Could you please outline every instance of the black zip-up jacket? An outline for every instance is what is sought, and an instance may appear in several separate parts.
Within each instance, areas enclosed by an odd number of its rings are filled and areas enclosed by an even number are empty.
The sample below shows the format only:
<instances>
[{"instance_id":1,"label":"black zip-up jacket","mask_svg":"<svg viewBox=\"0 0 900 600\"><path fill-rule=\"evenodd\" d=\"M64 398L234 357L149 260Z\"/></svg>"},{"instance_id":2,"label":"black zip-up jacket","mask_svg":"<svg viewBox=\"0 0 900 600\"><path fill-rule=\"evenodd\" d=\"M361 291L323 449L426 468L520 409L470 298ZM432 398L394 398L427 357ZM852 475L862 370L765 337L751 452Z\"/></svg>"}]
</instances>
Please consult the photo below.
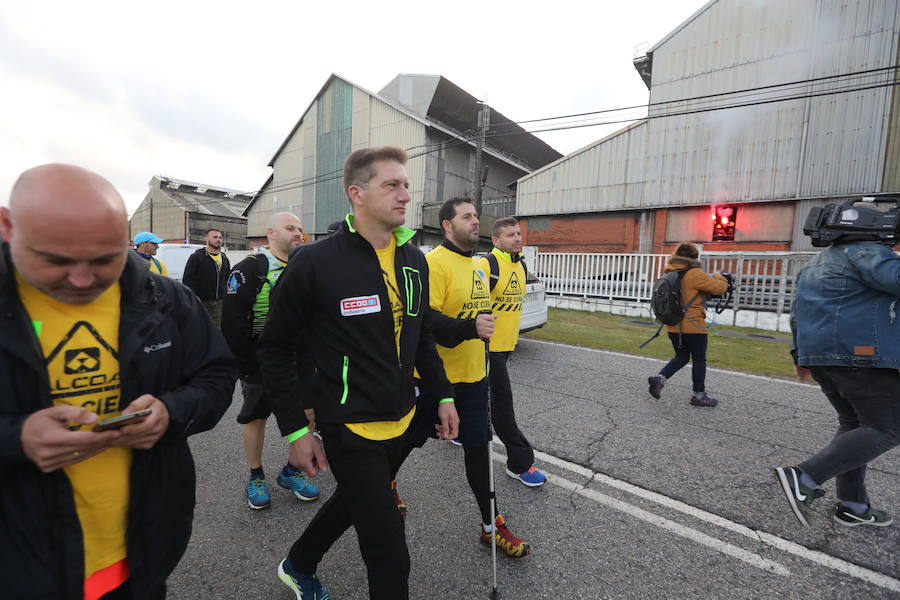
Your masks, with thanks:
<instances>
[{"instance_id":1,"label":"black zip-up jacket","mask_svg":"<svg viewBox=\"0 0 900 600\"><path fill-rule=\"evenodd\" d=\"M217 271L217 266L214 260L209 256L204 247L197 250L189 257L186 263L182 278L182 282L192 290L197 297L204 301L211 301L223 299L225 295L226 283L231 269L229 260L225 252L220 252L222 259L221 270Z\"/></svg>"},{"instance_id":2,"label":"black zip-up jacket","mask_svg":"<svg viewBox=\"0 0 900 600\"><path fill-rule=\"evenodd\" d=\"M345 219L337 233L304 247L290 260L275 289L267 323L257 343L257 352L268 397L273 407L282 436L292 433L309 424L296 397L298 386L295 365L298 333L304 329L303 346L312 356L317 369L308 406L315 408L317 421L328 423L366 422L401 419L416 404L412 375L414 367L439 397L453 398L453 390L444 372L431 330L432 313L429 309L428 266L423 254L407 241L413 232L398 227L399 237L395 257L395 274L404 308L398 359L388 292L376 253L367 240L352 230Z\"/></svg>"},{"instance_id":3,"label":"black zip-up jacket","mask_svg":"<svg viewBox=\"0 0 900 600\"><path fill-rule=\"evenodd\" d=\"M189 290L174 280L148 272L145 261L131 252L121 279L122 301L118 348L123 405L145 393L153 394L165 404L170 416L169 429L150 450L133 450L127 530L127 550L131 576L131 592L135 600L160 597L165 589L165 581L185 551L190 536L194 505L195 471L186 436L213 428L230 404L238 371L224 341L207 314ZM83 598L84 566L83 541L71 485L63 469L45 475L25 456L21 442L22 423L32 412L53 406L45 362L30 320L18 296L6 242L0 248L0 566L0 589L4 598L79 599Z\"/></svg>"}]
</instances>

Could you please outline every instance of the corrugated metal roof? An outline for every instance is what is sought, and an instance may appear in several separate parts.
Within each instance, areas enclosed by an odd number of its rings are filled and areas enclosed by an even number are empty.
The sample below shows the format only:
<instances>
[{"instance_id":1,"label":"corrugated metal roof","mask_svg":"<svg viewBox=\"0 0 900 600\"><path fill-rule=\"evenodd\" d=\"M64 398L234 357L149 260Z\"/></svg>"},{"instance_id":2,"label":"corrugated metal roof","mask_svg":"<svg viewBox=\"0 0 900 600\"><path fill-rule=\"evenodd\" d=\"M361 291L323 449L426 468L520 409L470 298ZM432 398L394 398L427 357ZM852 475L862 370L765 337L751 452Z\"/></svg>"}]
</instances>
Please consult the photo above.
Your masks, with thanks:
<instances>
[{"instance_id":1,"label":"corrugated metal roof","mask_svg":"<svg viewBox=\"0 0 900 600\"><path fill-rule=\"evenodd\" d=\"M151 185L157 186L161 192L169 198L184 211L188 212L228 217L245 218L243 212L254 194L245 192L163 176L154 176Z\"/></svg>"},{"instance_id":2,"label":"corrugated metal roof","mask_svg":"<svg viewBox=\"0 0 900 600\"><path fill-rule=\"evenodd\" d=\"M455 130L450 124L443 124L428 116L422 116L391 98L370 91L336 74L331 74L298 121L291 130L267 165L273 167L276 159L299 127L313 104L336 78L360 90L398 110L418 121L424 126L434 128L456 138L460 138L460 132ZM522 159L499 151L486 144L484 152L524 171L530 171L534 166L523 163ZM538 141L533 144L537 147L541 144L558 156L562 155L528 132L524 134ZM463 93L468 94L442 77L441 79ZM474 139L469 139L465 142L472 146L476 145ZM506 122L513 122L500 115ZM474 118L470 125L476 124ZM541 151L547 154L547 149Z\"/></svg>"}]
</instances>

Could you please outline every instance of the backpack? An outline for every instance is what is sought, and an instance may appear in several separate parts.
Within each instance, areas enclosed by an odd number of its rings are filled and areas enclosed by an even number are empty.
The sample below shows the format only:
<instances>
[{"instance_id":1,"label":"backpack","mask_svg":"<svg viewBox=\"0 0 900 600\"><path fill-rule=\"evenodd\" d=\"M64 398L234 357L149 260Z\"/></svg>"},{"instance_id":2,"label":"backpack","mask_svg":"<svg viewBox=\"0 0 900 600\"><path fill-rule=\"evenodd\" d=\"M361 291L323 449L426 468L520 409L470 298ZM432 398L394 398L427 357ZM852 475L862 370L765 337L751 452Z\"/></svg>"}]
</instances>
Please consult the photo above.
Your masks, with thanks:
<instances>
[{"instance_id":1,"label":"backpack","mask_svg":"<svg viewBox=\"0 0 900 600\"><path fill-rule=\"evenodd\" d=\"M655 334L638 348L642 348L658 336L664 325L674 326L679 324L679 335L681 335L681 324L687 310L700 294L700 290L684 305L682 304L683 292L683 277L690 269L694 267L667 272L654 282L650 300L650 308L652 316L660 324Z\"/></svg>"},{"instance_id":2,"label":"backpack","mask_svg":"<svg viewBox=\"0 0 900 600\"><path fill-rule=\"evenodd\" d=\"M484 255L488 262L490 270L489 279L489 287L491 292L493 291L499 279L499 263L496 255L491 252ZM518 262L521 262L525 273L526 280L527 282L529 272L523 256Z\"/></svg>"},{"instance_id":3,"label":"backpack","mask_svg":"<svg viewBox=\"0 0 900 600\"><path fill-rule=\"evenodd\" d=\"M265 260L259 261L258 256L262 253L249 254L247 258L253 258L257 263L259 267L256 283L256 291L255 296L258 295L267 281L269 267L269 263L267 258L263 256Z\"/></svg>"}]
</instances>

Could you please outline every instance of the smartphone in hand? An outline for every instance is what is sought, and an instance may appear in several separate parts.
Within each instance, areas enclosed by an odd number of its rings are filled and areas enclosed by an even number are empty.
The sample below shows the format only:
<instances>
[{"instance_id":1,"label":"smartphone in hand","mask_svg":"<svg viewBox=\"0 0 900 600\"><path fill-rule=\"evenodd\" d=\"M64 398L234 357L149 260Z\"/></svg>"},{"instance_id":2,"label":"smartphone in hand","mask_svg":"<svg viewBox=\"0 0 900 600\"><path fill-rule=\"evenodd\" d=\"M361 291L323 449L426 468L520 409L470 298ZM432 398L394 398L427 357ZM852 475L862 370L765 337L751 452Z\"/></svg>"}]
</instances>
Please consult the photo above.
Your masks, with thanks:
<instances>
[{"instance_id":1,"label":"smartphone in hand","mask_svg":"<svg viewBox=\"0 0 900 600\"><path fill-rule=\"evenodd\" d=\"M147 409L136 412L122 415L108 419L102 420L95 424L93 431L98 432L106 431L120 428L128 425L141 423L147 416L151 414L151 409Z\"/></svg>"}]
</instances>

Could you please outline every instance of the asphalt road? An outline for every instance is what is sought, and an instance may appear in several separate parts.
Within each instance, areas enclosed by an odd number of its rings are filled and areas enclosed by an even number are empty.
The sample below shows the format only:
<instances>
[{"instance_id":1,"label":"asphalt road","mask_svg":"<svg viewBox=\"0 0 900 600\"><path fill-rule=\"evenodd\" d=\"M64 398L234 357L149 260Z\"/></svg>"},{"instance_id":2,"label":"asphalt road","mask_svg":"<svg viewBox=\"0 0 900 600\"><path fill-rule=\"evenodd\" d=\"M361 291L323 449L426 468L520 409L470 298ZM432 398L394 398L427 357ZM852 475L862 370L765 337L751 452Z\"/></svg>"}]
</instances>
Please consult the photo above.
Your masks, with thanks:
<instances>
[{"instance_id":1,"label":"asphalt road","mask_svg":"<svg viewBox=\"0 0 900 600\"><path fill-rule=\"evenodd\" d=\"M707 373L707 390L721 401L716 409L689 407L690 373L685 368L666 384L661 401L648 396L646 378L660 369L662 361L523 339L509 363L519 423L538 452L537 465L551 478L543 488L529 489L504 475L502 445L494 444L497 497L513 531L534 545L533 555L518 561L498 556L498 586L502 598L900 598L900 521L887 528L845 528L833 522L834 482L824 484L827 494L814 505L812 528L802 528L787 506L773 473L774 466L798 463L827 443L837 426L833 411L817 387L716 370ZM265 511L250 511L243 492L247 474L236 415L241 401L236 393L232 407L214 431L191 438L199 475L193 538L169 585L171 599L293 598L276 576L276 567L320 503L301 503L273 483L287 451L270 421L264 463L272 486L273 506ZM408 505L407 538L412 558L410 597L434 599L488 598L491 586L490 551L478 542L478 512L465 480L461 448L434 440L410 456L399 476L401 494ZM352 530L345 535L320 564L319 575L334 599L367 598L365 571ZM876 505L900 517L900 450L895 449L869 465L869 493ZM334 480L326 473L315 478L325 497L334 489Z\"/></svg>"}]
</instances>

